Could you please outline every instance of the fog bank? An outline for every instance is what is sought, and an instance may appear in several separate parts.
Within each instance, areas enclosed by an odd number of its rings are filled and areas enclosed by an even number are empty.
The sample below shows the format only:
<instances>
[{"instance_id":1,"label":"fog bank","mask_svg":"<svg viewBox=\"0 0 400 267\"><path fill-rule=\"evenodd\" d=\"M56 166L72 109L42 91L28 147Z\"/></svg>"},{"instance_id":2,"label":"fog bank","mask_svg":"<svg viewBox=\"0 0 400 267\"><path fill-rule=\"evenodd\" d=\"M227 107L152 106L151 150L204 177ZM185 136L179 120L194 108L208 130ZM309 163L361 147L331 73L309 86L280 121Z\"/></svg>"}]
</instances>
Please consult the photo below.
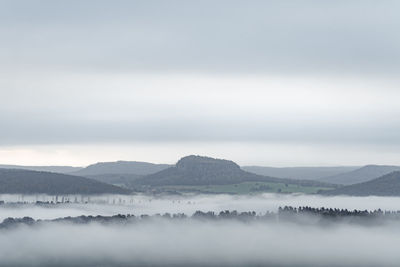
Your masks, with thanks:
<instances>
[{"instance_id":1,"label":"fog bank","mask_svg":"<svg viewBox=\"0 0 400 267\"><path fill-rule=\"evenodd\" d=\"M188 215L193 214L196 210L218 212L226 210L236 210L241 212L248 211L254 211L258 213L264 213L267 211L277 211L279 207L288 206L296 207L301 206L336 208L354 210L373 210L378 209L395 211L400 209L400 198L392 197L360 197L338 196L326 196L294 194L261 194L252 196L218 195L198 195L153 197L141 195L127 196L120 196L116 195L108 196L92 196L89 203L68 203L53 205L35 205L31 204L17 205L0 205L0 222L8 217L22 217L27 216L37 219L51 219L69 216L92 215L103 215L108 216L118 214L130 214L139 215L144 214L153 215L159 213L184 213ZM0 195L0 200L5 200L6 202L17 201L21 196ZM55 198L51 196L40 196L39 201L49 201ZM24 196L24 201L32 200L33 203L36 198L31 196Z\"/></svg>"},{"instance_id":2,"label":"fog bank","mask_svg":"<svg viewBox=\"0 0 400 267\"><path fill-rule=\"evenodd\" d=\"M127 225L101 225L97 224L77 225L58 223L47 223L33 227L21 226L15 229L0 231L0 265L31 266L57 265L120 266L148 266L183 265L187 264L203 266L237 265L300 266L397 266L400 259L397 245L400 241L400 229L389 225L370 228L351 225L342 225L331 228L310 227L291 224L279 224L264 222L243 223L231 221L204 222L195 220L169 221L156 219Z\"/></svg>"},{"instance_id":3,"label":"fog bank","mask_svg":"<svg viewBox=\"0 0 400 267\"><path fill-rule=\"evenodd\" d=\"M400 259L397 246L400 242L400 230L399 223L395 221L372 226L341 223L336 223L327 227L315 223L303 224L277 222L276 220L243 222L232 220L199 220L193 219L169 220L154 218L147 220L140 220L127 224L75 224L63 222L42 222L32 226L20 225L15 227L0 229L0 266L194 266L362 266L397 266ZM89 215L142 214L184 213L191 216L197 210L218 212L224 210L253 211L263 214L267 211L276 211L281 206L304 206L366 210L398 210L400 206L400 198L390 197L337 197L310 195L261 194L252 196L210 195L198 195L153 197L141 195L127 196L93 196L89 203L35 204L31 203L13 204L9 202L22 196L0 196L7 203L0 205L0 220L10 217L22 217L27 216L37 219L51 219L69 216ZM40 200L52 199L52 196L39 196ZM24 196L24 201L30 200L33 196Z\"/></svg>"}]
</instances>

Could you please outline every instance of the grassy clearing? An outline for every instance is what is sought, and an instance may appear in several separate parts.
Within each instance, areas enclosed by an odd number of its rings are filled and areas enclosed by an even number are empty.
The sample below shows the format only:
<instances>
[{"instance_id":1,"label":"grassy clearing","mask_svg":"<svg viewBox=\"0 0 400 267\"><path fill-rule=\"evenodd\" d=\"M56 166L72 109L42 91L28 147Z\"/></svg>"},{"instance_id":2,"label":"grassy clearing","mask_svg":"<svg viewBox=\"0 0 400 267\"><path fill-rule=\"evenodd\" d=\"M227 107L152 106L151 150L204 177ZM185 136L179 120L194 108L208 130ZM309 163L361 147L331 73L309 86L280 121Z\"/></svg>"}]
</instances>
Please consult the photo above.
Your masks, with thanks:
<instances>
[{"instance_id":1,"label":"grassy clearing","mask_svg":"<svg viewBox=\"0 0 400 267\"><path fill-rule=\"evenodd\" d=\"M185 192L214 193L239 194L252 194L265 192L276 193L293 193L297 192L306 193L315 193L321 190L327 190L332 188L310 187L291 184L278 183L260 182L244 182L244 183L224 185L218 185L196 186L164 186L159 188L170 191Z\"/></svg>"}]
</instances>

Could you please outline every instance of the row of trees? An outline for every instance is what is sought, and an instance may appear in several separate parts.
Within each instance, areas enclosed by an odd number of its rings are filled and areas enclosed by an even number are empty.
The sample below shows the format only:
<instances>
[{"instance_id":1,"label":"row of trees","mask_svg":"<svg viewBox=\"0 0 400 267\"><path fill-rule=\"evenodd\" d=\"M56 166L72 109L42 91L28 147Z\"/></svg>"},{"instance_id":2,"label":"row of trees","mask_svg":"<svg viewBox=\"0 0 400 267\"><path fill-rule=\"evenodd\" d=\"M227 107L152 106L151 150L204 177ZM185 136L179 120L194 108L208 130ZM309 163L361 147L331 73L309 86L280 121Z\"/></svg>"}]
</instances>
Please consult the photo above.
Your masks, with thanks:
<instances>
[{"instance_id":1,"label":"row of trees","mask_svg":"<svg viewBox=\"0 0 400 267\"><path fill-rule=\"evenodd\" d=\"M67 217L50 220L35 220L29 217L19 218L7 218L0 224L0 228L6 228L22 224L31 225L42 222L66 222L78 224L85 224L94 222L103 224L112 223L127 224L142 221L155 219L178 220L184 220L188 219L199 220L233 220L245 222L256 221L290 222L305 223L320 223L324 224L329 223L343 222L364 223L379 223L391 220L396 220L400 221L400 211L383 211L379 209L374 211L362 210L354 210L326 208L298 207L285 206L279 208L277 212L269 212L258 214L253 211L243 212L239 212L235 210L231 211L227 210L216 213L212 211L205 212L201 211L196 211L193 215L189 216L182 213L172 214L167 213L163 214L149 215L143 215L137 216L130 214L126 215L120 214L112 216L89 216Z\"/></svg>"},{"instance_id":2,"label":"row of trees","mask_svg":"<svg viewBox=\"0 0 400 267\"><path fill-rule=\"evenodd\" d=\"M328 217L336 217L359 216L365 216L363 217L371 216L375 217L378 216L382 216L388 214L396 214L400 212L383 211L380 209L372 211L364 210L350 210L346 209L328 208L320 207L322 208L315 208L307 206L301 207L297 207L299 208L288 206L278 208L278 214L307 214L318 215Z\"/></svg>"}]
</instances>

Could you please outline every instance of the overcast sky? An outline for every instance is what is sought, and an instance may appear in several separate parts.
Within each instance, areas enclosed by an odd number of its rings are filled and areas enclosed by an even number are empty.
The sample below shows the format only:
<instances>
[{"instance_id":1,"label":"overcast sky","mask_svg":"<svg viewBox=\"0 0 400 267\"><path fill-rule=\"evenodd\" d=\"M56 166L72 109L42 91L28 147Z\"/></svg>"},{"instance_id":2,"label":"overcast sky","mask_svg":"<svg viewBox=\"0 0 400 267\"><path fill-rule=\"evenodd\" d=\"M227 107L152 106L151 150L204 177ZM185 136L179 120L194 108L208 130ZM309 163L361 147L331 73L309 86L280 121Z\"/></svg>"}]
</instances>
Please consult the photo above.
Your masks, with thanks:
<instances>
[{"instance_id":1,"label":"overcast sky","mask_svg":"<svg viewBox=\"0 0 400 267\"><path fill-rule=\"evenodd\" d=\"M85 165L96 161L135 160L172 163L188 154L199 154L231 159L243 165L252 164L275 166L326 165L400 164L400 33L400 1L330 1L326 0L260 1L47 1L0 1L0 163L41 165L54 164Z\"/></svg>"}]
</instances>

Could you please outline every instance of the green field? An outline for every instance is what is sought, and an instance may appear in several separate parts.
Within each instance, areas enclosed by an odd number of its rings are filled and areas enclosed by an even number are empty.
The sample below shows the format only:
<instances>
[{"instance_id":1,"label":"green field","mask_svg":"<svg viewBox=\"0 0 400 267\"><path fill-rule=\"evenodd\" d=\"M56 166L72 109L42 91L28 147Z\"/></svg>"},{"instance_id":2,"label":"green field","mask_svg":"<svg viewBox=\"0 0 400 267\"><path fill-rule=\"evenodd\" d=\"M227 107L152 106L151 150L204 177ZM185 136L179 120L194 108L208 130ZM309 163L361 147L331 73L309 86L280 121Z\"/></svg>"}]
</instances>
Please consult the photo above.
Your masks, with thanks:
<instances>
[{"instance_id":1,"label":"green field","mask_svg":"<svg viewBox=\"0 0 400 267\"><path fill-rule=\"evenodd\" d=\"M214 193L237 194L253 194L266 192L275 193L296 193L294 192L313 194L311 193L316 193L320 190L327 190L332 188L315 187L295 185L293 184L276 183L264 182L244 182L239 184L219 185L212 185L190 186L163 186L157 188L163 191L189 192L208 193Z\"/></svg>"}]
</instances>

